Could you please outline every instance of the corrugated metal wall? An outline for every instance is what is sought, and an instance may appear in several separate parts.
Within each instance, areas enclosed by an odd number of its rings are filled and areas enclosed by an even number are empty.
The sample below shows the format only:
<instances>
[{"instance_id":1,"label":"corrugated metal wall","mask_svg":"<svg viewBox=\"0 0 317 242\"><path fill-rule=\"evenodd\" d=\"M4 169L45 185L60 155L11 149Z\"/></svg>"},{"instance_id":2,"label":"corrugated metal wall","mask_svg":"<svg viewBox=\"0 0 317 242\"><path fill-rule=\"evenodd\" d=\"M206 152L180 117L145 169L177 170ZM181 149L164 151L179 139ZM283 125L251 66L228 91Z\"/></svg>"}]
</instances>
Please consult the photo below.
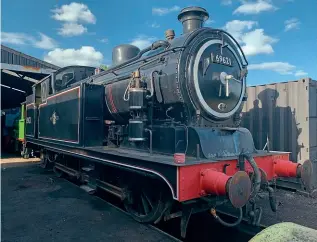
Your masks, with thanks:
<instances>
[{"instance_id":1,"label":"corrugated metal wall","mask_svg":"<svg viewBox=\"0 0 317 242\"><path fill-rule=\"evenodd\" d=\"M294 161L302 162L307 159L317 156L317 108L316 100L317 96L316 89L316 81L315 82L308 78L295 81L247 87L248 99L243 109L242 122L242 126L248 128L253 135L255 143L256 149L263 149L268 135L271 150L292 152L291 159Z\"/></svg>"},{"instance_id":2,"label":"corrugated metal wall","mask_svg":"<svg viewBox=\"0 0 317 242\"><path fill-rule=\"evenodd\" d=\"M310 151L309 149L311 159L316 158L317 160L317 81L312 81L309 90L310 108L309 127L310 147Z\"/></svg>"}]
</instances>

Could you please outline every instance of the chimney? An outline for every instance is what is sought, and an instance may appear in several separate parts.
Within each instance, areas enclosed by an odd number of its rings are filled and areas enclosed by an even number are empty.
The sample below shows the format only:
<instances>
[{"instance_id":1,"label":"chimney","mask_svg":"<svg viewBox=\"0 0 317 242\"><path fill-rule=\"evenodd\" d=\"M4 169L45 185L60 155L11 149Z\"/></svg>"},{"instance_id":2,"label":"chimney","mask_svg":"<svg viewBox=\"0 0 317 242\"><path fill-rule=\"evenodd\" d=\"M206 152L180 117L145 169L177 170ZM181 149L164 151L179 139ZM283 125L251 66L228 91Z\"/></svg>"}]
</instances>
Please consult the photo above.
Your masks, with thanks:
<instances>
[{"instance_id":1,"label":"chimney","mask_svg":"<svg viewBox=\"0 0 317 242\"><path fill-rule=\"evenodd\" d=\"M198 7L189 7L182 9L179 15L178 16L178 20L182 23L183 27L183 34L185 34L191 32L195 30L203 27L203 23L209 18L209 14L208 13L204 8Z\"/></svg>"}]
</instances>

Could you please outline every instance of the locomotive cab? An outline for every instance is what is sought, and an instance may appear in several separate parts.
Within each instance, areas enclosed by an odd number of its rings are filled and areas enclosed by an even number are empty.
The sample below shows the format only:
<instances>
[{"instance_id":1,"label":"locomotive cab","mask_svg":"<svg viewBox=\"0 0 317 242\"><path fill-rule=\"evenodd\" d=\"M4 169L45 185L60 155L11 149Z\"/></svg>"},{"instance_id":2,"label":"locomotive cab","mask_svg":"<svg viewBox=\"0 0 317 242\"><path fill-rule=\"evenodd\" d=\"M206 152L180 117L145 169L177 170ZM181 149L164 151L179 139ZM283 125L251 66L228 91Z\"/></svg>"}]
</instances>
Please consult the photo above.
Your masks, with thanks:
<instances>
[{"instance_id":1,"label":"locomotive cab","mask_svg":"<svg viewBox=\"0 0 317 242\"><path fill-rule=\"evenodd\" d=\"M59 69L56 73L55 71L52 84L54 87L54 92L52 93L56 93L69 87L86 78L91 76L95 74L95 68L93 67L79 66L69 66L67 67Z\"/></svg>"},{"instance_id":2,"label":"locomotive cab","mask_svg":"<svg viewBox=\"0 0 317 242\"><path fill-rule=\"evenodd\" d=\"M26 113L27 117L26 124L26 137L39 138L41 137L45 139L64 140L61 137L72 139L72 137L81 135L75 129L75 123L73 115L79 115L80 110L75 108L70 112L66 111L69 106L74 104L78 106L80 95L76 90L76 94L72 88L73 85L78 85L78 83L84 79L94 75L95 69L94 67L79 66L69 66L60 69L48 76L44 78L33 86L33 94L26 98ZM57 131L60 129L56 127L56 122L59 118L60 114L64 116L64 120L61 125L66 127L66 132Z\"/></svg>"}]
</instances>

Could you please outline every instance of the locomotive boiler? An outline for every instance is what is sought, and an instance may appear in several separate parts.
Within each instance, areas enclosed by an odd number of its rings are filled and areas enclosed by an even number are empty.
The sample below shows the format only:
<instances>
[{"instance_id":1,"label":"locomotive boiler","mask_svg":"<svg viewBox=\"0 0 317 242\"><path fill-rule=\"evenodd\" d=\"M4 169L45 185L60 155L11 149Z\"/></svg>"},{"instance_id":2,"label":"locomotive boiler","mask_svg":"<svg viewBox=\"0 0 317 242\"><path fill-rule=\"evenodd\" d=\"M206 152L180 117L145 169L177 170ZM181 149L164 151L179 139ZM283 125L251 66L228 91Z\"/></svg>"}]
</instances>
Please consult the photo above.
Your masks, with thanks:
<instances>
[{"instance_id":1,"label":"locomotive boiler","mask_svg":"<svg viewBox=\"0 0 317 242\"><path fill-rule=\"evenodd\" d=\"M240 115L246 96L247 61L239 44L229 33L219 29L202 27L209 15L205 9L198 7L183 8L178 17L183 26L182 34L176 37L173 30L165 31L166 39L156 41L150 46L142 50L132 45L119 45L113 49L112 64L108 70L96 73L95 68L82 66L70 66L62 68L33 86L33 94L27 97L26 147L41 150L41 155L43 167L52 167L58 176L68 175L82 182L82 187L92 194L100 188L120 198L133 218L140 222L153 223L181 216L181 235L185 236L187 224L191 214L210 209L212 215L225 226L236 226L244 218L256 225L260 224L261 210L256 204L260 192L268 192L272 209L276 211L276 203L272 186L277 177L299 177L308 186L311 173L311 164L309 160L302 165L289 161L288 153L256 150L250 133L247 129L240 127ZM216 213L218 206L225 204L237 211L227 213L239 218L233 223L224 222Z\"/></svg>"}]
</instances>

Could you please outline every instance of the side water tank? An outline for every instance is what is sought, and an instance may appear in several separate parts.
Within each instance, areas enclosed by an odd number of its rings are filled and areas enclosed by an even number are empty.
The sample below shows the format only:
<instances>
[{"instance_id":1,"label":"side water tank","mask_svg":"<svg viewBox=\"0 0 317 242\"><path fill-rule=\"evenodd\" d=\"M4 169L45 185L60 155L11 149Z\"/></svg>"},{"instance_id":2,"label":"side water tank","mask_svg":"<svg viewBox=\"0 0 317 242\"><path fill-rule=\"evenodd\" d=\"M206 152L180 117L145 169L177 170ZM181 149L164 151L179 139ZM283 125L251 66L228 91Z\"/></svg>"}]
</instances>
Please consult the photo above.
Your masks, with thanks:
<instances>
[{"instance_id":1,"label":"side water tank","mask_svg":"<svg viewBox=\"0 0 317 242\"><path fill-rule=\"evenodd\" d=\"M133 58L139 54L140 50L139 48L133 45L127 44L121 44L123 45L119 45L113 48L112 55L112 64L113 66L118 65L127 61Z\"/></svg>"}]
</instances>

